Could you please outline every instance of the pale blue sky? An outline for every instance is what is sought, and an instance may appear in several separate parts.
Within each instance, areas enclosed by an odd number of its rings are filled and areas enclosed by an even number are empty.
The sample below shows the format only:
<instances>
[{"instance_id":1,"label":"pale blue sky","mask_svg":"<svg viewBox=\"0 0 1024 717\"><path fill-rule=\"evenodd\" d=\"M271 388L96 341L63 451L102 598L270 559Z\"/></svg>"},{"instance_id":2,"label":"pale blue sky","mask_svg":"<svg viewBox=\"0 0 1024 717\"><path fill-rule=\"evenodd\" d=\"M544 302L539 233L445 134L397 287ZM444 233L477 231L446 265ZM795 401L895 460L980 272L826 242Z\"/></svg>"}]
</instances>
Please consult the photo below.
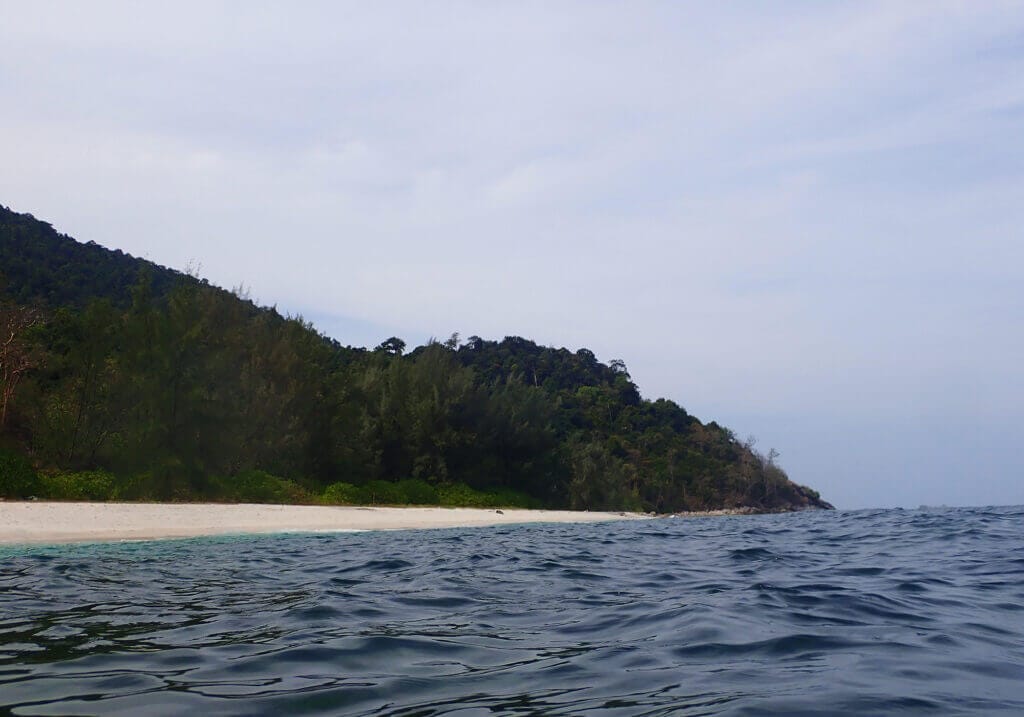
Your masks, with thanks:
<instances>
[{"instance_id":1,"label":"pale blue sky","mask_svg":"<svg viewBox=\"0 0 1024 717\"><path fill-rule=\"evenodd\" d=\"M413 343L457 331L494 338L515 334L625 360L646 397L669 396L704 420L716 420L779 450L790 474L842 507L1024 503L1024 42L1024 2L672 2L176 3L160 10L137 3L0 2L0 202L50 221L62 231L174 266L197 265L214 283L250 286L254 297L308 317L344 343L369 344L396 333Z\"/></svg>"}]
</instances>

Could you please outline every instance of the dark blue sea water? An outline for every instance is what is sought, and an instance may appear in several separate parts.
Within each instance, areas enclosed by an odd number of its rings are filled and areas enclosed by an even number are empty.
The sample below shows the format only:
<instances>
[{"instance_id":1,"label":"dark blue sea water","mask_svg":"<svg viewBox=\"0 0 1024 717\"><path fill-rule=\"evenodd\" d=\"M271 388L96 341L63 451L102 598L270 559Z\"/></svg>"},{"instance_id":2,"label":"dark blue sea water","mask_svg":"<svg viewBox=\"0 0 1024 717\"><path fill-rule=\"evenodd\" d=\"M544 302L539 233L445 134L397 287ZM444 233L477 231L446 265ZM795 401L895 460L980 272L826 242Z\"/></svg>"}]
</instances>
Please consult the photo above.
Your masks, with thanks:
<instances>
[{"instance_id":1,"label":"dark blue sea water","mask_svg":"<svg viewBox=\"0 0 1024 717\"><path fill-rule=\"evenodd\" d=\"M357 534L295 535L39 548L7 548L0 552L0 710L16 714L371 715L761 715L1024 714L1024 508L874 511Z\"/></svg>"}]
</instances>

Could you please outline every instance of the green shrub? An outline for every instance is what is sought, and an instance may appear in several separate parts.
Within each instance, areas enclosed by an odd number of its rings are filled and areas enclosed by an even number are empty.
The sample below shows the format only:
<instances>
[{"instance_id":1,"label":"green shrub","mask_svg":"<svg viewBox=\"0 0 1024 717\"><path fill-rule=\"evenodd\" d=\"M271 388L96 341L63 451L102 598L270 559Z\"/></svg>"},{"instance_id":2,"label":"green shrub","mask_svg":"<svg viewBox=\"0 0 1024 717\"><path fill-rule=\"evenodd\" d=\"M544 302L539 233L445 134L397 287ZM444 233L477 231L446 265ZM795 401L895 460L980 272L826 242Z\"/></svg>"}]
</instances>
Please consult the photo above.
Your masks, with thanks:
<instances>
[{"instance_id":1,"label":"green shrub","mask_svg":"<svg viewBox=\"0 0 1024 717\"><path fill-rule=\"evenodd\" d=\"M368 505L397 505L405 502L405 497L402 491L396 483L380 480L376 480L368 483L362 487L362 493Z\"/></svg>"},{"instance_id":2,"label":"green shrub","mask_svg":"<svg viewBox=\"0 0 1024 717\"><path fill-rule=\"evenodd\" d=\"M337 505L439 505L438 491L423 480L408 479L396 483L382 480L373 481L363 486L357 486L342 482L332 484L326 488L320 502Z\"/></svg>"},{"instance_id":3,"label":"green shrub","mask_svg":"<svg viewBox=\"0 0 1024 717\"><path fill-rule=\"evenodd\" d=\"M499 489L492 491L480 491L461 483L443 485L439 489L440 504L446 506L491 508L504 507L518 507L525 508L534 507L537 502L525 494L508 489Z\"/></svg>"},{"instance_id":4,"label":"green shrub","mask_svg":"<svg viewBox=\"0 0 1024 717\"><path fill-rule=\"evenodd\" d=\"M41 487L39 477L27 459L20 454L9 450L0 448L0 496L11 498L27 498L40 492Z\"/></svg>"},{"instance_id":5,"label":"green shrub","mask_svg":"<svg viewBox=\"0 0 1024 717\"><path fill-rule=\"evenodd\" d=\"M439 489L439 494L440 504L444 506L475 507L482 507L483 494L464 484L460 483L443 485Z\"/></svg>"},{"instance_id":6,"label":"green shrub","mask_svg":"<svg viewBox=\"0 0 1024 717\"><path fill-rule=\"evenodd\" d=\"M360 486L339 482L328 486L320 499L322 503L334 505L439 505L455 507L479 507L483 508L512 507L530 508L537 506L537 501L522 493L507 489L483 492L461 483L444 485L435 487L422 480L408 479L396 483L379 480Z\"/></svg>"},{"instance_id":7,"label":"green shrub","mask_svg":"<svg viewBox=\"0 0 1024 717\"><path fill-rule=\"evenodd\" d=\"M408 479L397 482L397 486L402 496L402 503L414 505L438 505L440 501L438 490L425 481L417 479Z\"/></svg>"},{"instance_id":8,"label":"green shrub","mask_svg":"<svg viewBox=\"0 0 1024 717\"><path fill-rule=\"evenodd\" d=\"M112 474L102 471L88 471L74 473L66 472L40 476L41 486L41 491L46 497L61 500L83 500L102 501L111 500L118 497L117 481Z\"/></svg>"},{"instance_id":9,"label":"green shrub","mask_svg":"<svg viewBox=\"0 0 1024 717\"><path fill-rule=\"evenodd\" d=\"M540 503L536 500L526 494L510 489L502 489L486 494L490 497L491 507L502 507L523 508L527 509L540 507Z\"/></svg>"},{"instance_id":10,"label":"green shrub","mask_svg":"<svg viewBox=\"0 0 1024 717\"><path fill-rule=\"evenodd\" d=\"M160 496L160 486L155 476L150 472L138 474L123 479L120 483L118 494L119 499L134 501L151 501L158 500Z\"/></svg>"},{"instance_id":11,"label":"green shrub","mask_svg":"<svg viewBox=\"0 0 1024 717\"><path fill-rule=\"evenodd\" d=\"M221 495L224 499L261 503L303 503L309 501L309 495L304 489L293 481L276 476L260 470L247 470L239 473L232 477L215 481L220 488Z\"/></svg>"},{"instance_id":12,"label":"green shrub","mask_svg":"<svg viewBox=\"0 0 1024 717\"><path fill-rule=\"evenodd\" d=\"M354 485L342 482L338 482L330 485L326 488L321 498L321 502L333 505L359 505L366 502L362 489Z\"/></svg>"},{"instance_id":13,"label":"green shrub","mask_svg":"<svg viewBox=\"0 0 1024 717\"><path fill-rule=\"evenodd\" d=\"M135 501L186 501L193 498L188 482L181 479L188 474L187 467L177 458L168 458L154 462L145 472L131 474L119 480L118 498Z\"/></svg>"}]
</instances>

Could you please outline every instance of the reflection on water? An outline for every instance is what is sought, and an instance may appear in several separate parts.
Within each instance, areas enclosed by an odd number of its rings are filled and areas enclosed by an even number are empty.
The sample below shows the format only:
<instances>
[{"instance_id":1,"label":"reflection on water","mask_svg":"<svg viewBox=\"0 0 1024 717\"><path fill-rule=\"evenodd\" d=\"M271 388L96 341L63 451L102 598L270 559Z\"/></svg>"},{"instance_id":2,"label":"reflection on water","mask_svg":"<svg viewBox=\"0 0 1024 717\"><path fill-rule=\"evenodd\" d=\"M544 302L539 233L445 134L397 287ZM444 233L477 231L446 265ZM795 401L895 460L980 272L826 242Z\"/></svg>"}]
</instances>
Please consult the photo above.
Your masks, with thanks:
<instances>
[{"instance_id":1,"label":"reflection on water","mask_svg":"<svg viewBox=\"0 0 1024 717\"><path fill-rule=\"evenodd\" d=\"M520 714L696 715L817 714L1024 714L1024 509L1000 508L922 511L879 511L379 533L270 536L102 545L2 549L0 553L0 709L20 714L280 714L467 715Z\"/></svg>"}]
</instances>

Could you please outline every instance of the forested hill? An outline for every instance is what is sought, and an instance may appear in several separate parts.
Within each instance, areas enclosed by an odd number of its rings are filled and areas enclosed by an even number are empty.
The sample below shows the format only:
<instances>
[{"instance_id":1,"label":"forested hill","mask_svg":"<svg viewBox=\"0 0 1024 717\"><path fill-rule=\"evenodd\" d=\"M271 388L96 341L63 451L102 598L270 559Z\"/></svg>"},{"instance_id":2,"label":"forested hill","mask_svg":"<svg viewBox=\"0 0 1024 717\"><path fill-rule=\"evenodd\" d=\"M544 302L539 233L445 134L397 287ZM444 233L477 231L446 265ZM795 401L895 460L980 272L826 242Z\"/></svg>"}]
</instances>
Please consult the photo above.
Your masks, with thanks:
<instances>
[{"instance_id":1,"label":"forested hill","mask_svg":"<svg viewBox=\"0 0 1024 717\"><path fill-rule=\"evenodd\" d=\"M152 290L157 295L166 295L181 282L190 278L185 274L124 253L118 250L108 250L93 243L82 244L58 232L48 223L36 219L30 214L18 214L0 205L0 271L6 281L8 297L21 304L41 305L51 308L66 307L83 308L94 298L108 298L115 306L126 307L130 301L132 287L136 285L143 273L148 275Z\"/></svg>"},{"instance_id":2,"label":"forested hill","mask_svg":"<svg viewBox=\"0 0 1024 717\"><path fill-rule=\"evenodd\" d=\"M703 423L669 400L643 400L622 361L600 362L590 351L547 348L515 336L499 342L454 336L410 351L394 336L373 349L346 348L298 318L287 318L191 276L59 234L47 223L0 208L0 326L5 340L0 348L0 495L104 499L241 500L342 503L436 503L452 505L511 505L673 511L744 507L760 511L831 507L813 491L791 483L771 452L764 456L715 423Z\"/></svg>"}]
</instances>

